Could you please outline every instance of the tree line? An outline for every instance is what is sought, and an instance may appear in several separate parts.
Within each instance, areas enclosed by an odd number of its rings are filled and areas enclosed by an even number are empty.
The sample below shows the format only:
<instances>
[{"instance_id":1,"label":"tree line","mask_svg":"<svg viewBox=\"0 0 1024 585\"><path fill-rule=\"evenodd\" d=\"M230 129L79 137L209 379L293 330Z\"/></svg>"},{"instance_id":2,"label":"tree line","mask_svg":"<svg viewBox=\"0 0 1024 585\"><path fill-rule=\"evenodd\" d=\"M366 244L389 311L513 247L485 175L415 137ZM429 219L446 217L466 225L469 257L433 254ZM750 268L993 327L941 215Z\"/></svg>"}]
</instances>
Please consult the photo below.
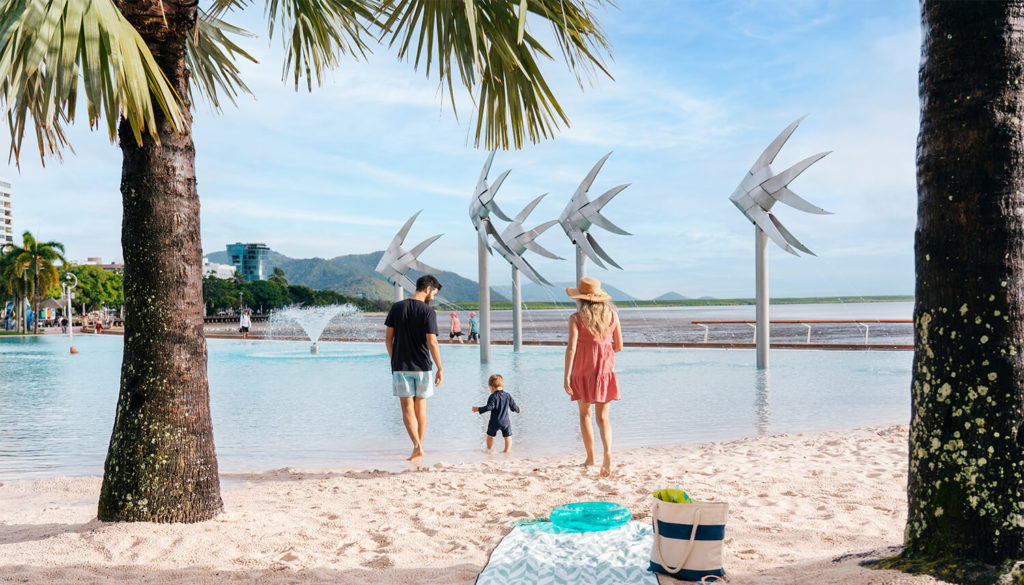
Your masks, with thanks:
<instances>
[{"instance_id":1,"label":"tree line","mask_svg":"<svg viewBox=\"0 0 1024 585\"><path fill-rule=\"evenodd\" d=\"M203 299L207 309L207 315L214 315L222 311L238 310L242 305L258 313L267 313L290 305L311 306L320 306L338 304L351 304L364 311L386 311L390 306L390 302L378 299L369 299L344 295L332 290L315 290L307 286L289 284L282 269L275 267L273 275L267 280L243 282L239 274L230 279L224 279L213 276L204 276L202 288Z\"/></svg>"}]
</instances>

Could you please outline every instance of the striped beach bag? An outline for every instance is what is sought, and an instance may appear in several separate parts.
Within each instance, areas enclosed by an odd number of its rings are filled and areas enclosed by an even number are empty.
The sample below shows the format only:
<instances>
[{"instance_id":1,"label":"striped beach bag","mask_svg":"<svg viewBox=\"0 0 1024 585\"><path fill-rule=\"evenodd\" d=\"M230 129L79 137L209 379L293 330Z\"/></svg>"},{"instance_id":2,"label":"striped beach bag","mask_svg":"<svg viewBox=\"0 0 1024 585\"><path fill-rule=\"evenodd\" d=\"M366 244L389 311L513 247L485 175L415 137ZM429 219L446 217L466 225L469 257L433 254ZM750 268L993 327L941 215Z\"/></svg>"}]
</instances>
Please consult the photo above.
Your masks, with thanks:
<instances>
[{"instance_id":1,"label":"striped beach bag","mask_svg":"<svg viewBox=\"0 0 1024 585\"><path fill-rule=\"evenodd\" d=\"M652 520L654 536L649 570L687 581L699 581L707 577L724 577L722 554L725 526L728 510L728 503L708 502L676 503L663 501L654 496L652 507Z\"/></svg>"}]
</instances>

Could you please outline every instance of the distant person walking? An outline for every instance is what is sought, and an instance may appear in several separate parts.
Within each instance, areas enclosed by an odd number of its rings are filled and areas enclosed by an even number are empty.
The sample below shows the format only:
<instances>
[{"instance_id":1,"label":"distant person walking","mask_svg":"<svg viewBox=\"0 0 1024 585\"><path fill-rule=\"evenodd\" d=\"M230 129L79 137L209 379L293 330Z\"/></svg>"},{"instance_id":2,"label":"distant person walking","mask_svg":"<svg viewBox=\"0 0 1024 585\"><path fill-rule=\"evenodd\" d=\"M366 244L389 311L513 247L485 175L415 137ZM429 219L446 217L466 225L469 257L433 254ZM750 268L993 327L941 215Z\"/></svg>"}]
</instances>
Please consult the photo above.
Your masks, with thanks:
<instances>
[{"instance_id":1,"label":"distant person walking","mask_svg":"<svg viewBox=\"0 0 1024 585\"><path fill-rule=\"evenodd\" d=\"M408 459L412 462L425 454L422 445L427 423L426 400L443 381L443 371L437 339L438 331L436 313L429 305L443 286L433 275L424 275L417 280L415 293L410 298L393 304L385 320L385 342L390 360L393 378L393 395L399 398L404 425L413 444L413 451ZM438 368L432 376L431 356Z\"/></svg>"},{"instance_id":2,"label":"distant person walking","mask_svg":"<svg viewBox=\"0 0 1024 585\"><path fill-rule=\"evenodd\" d=\"M470 329L468 336L468 341L475 341L479 342L479 320L477 316L476 312L470 312L470 317L469 321Z\"/></svg>"},{"instance_id":3,"label":"distant person walking","mask_svg":"<svg viewBox=\"0 0 1024 585\"><path fill-rule=\"evenodd\" d=\"M102 318L98 317L97 318L94 324L95 326L95 333L98 334L102 334L103 324Z\"/></svg>"},{"instance_id":4,"label":"distant person walking","mask_svg":"<svg viewBox=\"0 0 1024 585\"><path fill-rule=\"evenodd\" d=\"M614 354L622 349L623 344L620 324L609 294L602 289L600 281L594 278L584 277L579 282L577 287L566 289L567 295L577 301L578 310L569 319L568 343L565 354L564 379L564 389L571 399L578 403L581 432L587 457L583 466L595 465L593 432L590 407L593 403L603 446L603 461L600 474L604 478L611 474L611 453L612 433L609 415L610 402L620 398L617 378L614 369Z\"/></svg>"},{"instance_id":5,"label":"distant person walking","mask_svg":"<svg viewBox=\"0 0 1024 585\"><path fill-rule=\"evenodd\" d=\"M248 310L243 310L239 322L240 328L239 330L242 334L243 339L247 339L251 325L251 319Z\"/></svg>"},{"instance_id":6,"label":"distant person walking","mask_svg":"<svg viewBox=\"0 0 1024 585\"><path fill-rule=\"evenodd\" d=\"M63 334L67 334L69 321L68 320L67 316L63 316L60 318L60 322L62 333Z\"/></svg>"},{"instance_id":7,"label":"distant person walking","mask_svg":"<svg viewBox=\"0 0 1024 585\"><path fill-rule=\"evenodd\" d=\"M463 334L460 321L456 312L452 311L450 314L450 340L456 340L460 343L463 343L462 336Z\"/></svg>"},{"instance_id":8,"label":"distant person walking","mask_svg":"<svg viewBox=\"0 0 1024 585\"><path fill-rule=\"evenodd\" d=\"M492 450L494 439L499 429L504 439L505 448L503 452L507 453L511 452L511 439L512 433L509 415L509 410L520 414L520 409L510 395L504 391L504 381L501 375L496 374L489 376L488 385L491 393L485 406L481 407L473 406L471 411L483 414L487 412L491 413L486 434L486 447L488 451Z\"/></svg>"}]
</instances>

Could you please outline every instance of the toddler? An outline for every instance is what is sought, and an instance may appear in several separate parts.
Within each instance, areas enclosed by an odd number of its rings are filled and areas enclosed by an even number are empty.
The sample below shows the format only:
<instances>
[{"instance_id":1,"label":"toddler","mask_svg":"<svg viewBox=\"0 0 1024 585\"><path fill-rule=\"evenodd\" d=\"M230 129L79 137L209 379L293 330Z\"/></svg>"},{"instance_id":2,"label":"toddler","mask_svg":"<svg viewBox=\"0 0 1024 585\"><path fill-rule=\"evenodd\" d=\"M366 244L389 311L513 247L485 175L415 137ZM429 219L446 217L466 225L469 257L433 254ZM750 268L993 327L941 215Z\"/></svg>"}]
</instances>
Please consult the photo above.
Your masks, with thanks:
<instances>
[{"instance_id":1,"label":"toddler","mask_svg":"<svg viewBox=\"0 0 1024 585\"><path fill-rule=\"evenodd\" d=\"M504 453L508 453L511 449L511 428L509 416L509 409L520 414L520 410L510 395L504 391L504 381L501 375L496 374L491 376L488 381L489 388L491 393L486 405L482 407L473 406L471 411L481 413L490 412L491 416L486 433L486 445L488 450L492 449L495 435L501 430L505 445Z\"/></svg>"}]
</instances>

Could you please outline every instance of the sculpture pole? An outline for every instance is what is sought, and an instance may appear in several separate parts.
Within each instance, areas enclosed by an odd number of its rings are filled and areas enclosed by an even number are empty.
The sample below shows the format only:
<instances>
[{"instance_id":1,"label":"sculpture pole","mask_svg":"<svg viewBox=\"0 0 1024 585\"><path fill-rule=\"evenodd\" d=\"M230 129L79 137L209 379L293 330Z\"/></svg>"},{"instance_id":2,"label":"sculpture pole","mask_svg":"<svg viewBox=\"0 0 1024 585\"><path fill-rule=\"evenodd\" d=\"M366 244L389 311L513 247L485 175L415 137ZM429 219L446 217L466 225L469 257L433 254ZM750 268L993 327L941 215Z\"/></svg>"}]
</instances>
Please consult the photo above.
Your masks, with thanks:
<instances>
[{"instance_id":1,"label":"sculpture pole","mask_svg":"<svg viewBox=\"0 0 1024 585\"><path fill-rule=\"evenodd\" d=\"M770 326L769 315L768 268L767 247L768 237L760 228L755 225L755 248L756 266L755 270L756 290L756 327L755 331L756 351L756 368L766 370L769 366L769 351L770 347L769 330Z\"/></svg>"},{"instance_id":2,"label":"sculpture pole","mask_svg":"<svg viewBox=\"0 0 1024 585\"><path fill-rule=\"evenodd\" d=\"M404 300L404 290L400 284L396 283L394 286L394 302L399 302Z\"/></svg>"},{"instance_id":3,"label":"sculpture pole","mask_svg":"<svg viewBox=\"0 0 1024 585\"><path fill-rule=\"evenodd\" d=\"M481 363L490 363L490 306L488 264L488 251L486 245L481 238L477 238L478 248L479 300L480 329L479 333L480 359Z\"/></svg>"},{"instance_id":4,"label":"sculpture pole","mask_svg":"<svg viewBox=\"0 0 1024 585\"><path fill-rule=\"evenodd\" d=\"M520 352L522 348L522 300L520 271L517 267L512 267L513 305L512 309L513 327L513 344L515 352Z\"/></svg>"},{"instance_id":5,"label":"sculpture pole","mask_svg":"<svg viewBox=\"0 0 1024 585\"><path fill-rule=\"evenodd\" d=\"M586 255L582 248L577 245L575 248L576 254L576 279L577 283L586 276Z\"/></svg>"},{"instance_id":6,"label":"sculpture pole","mask_svg":"<svg viewBox=\"0 0 1024 585\"><path fill-rule=\"evenodd\" d=\"M810 166L830 152L818 153L802 160L778 174L770 166L781 149L803 118L799 118L784 129L760 155L730 197L730 201L755 225L756 328L755 332L756 364L757 369L767 369L769 362L769 310L767 244L769 238L785 251L799 257L797 250L815 255L782 225L771 211L775 203L780 202L805 212L815 214L830 214L823 209L810 203L789 189L789 184Z\"/></svg>"}]
</instances>

